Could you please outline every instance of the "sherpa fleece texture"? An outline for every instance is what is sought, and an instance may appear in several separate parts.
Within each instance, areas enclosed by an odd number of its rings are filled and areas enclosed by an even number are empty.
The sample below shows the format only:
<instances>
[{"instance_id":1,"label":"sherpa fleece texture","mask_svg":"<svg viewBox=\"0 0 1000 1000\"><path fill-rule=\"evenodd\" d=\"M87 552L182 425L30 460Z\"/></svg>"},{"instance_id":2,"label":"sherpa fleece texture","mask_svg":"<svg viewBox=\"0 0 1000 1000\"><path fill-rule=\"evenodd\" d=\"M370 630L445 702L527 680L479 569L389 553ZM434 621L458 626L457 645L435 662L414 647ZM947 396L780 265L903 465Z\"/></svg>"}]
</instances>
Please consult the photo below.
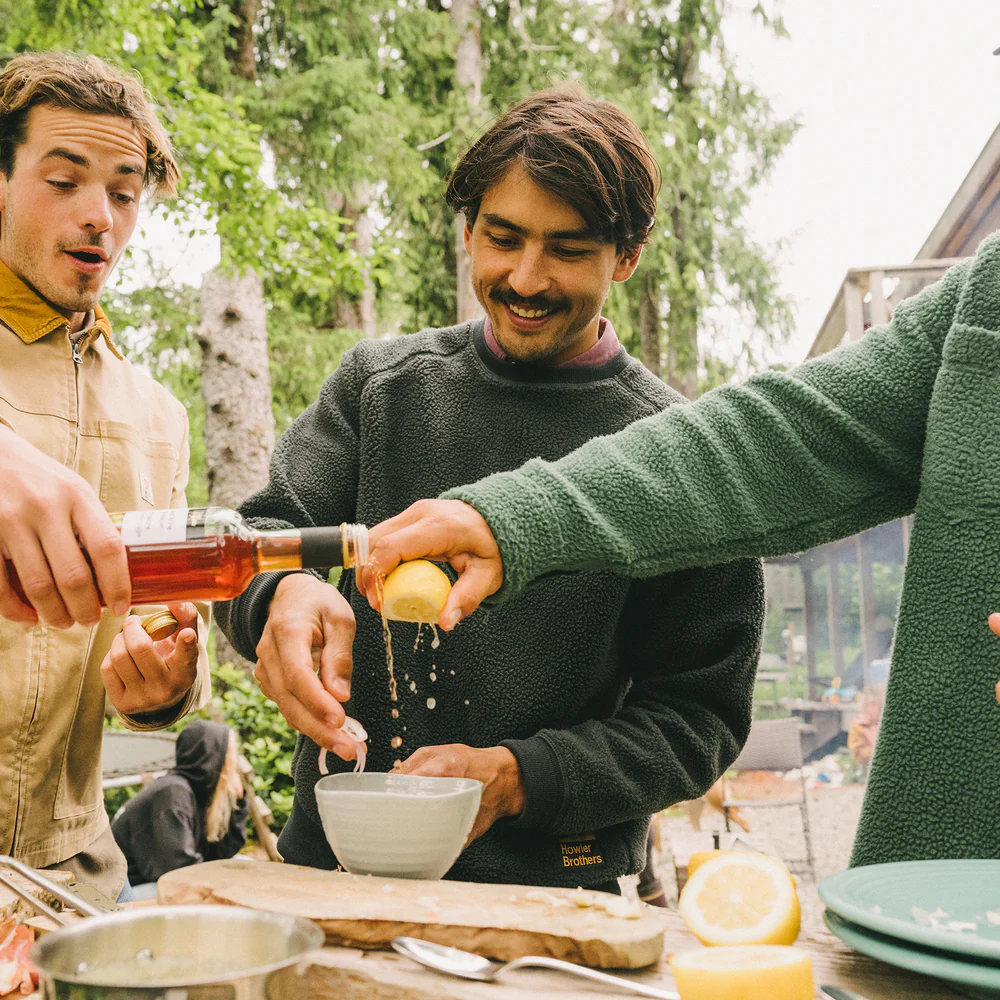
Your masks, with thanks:
<instances>
[{"instance_id":1,"label":"sherpa fleece texture","mask_svg":"<svg viewBox=\"0 0 1000 1000\"><path fill-rule=\"evenodd\" d=\"M526 786L527 808L516 822L503 821L463 852L450 877L479 881L596 886L643 867L649 814L671 803L700 795L735 757L748 732L763 607L762 569L756 560L692 570L636 582L620 572L558 574L500 608L476 614L432 648L428 629L415 650L416 624L392 625L400 717L392 721L380 619L355 589L352 572L339 582L356 615L353 698L346 708L370 733L368 767L384 772L422 746L458 743L481 747L506 744L518 759ZM422 498L495 470L513 469L531 456L559 457L596 435L612 432L681 399L623 351L599 367L556 369L505 363L488 350L481 322L379 342L364 341L347 354L314 403L283 437L274 454L269 485L241 508L259 524L377 523ZM322 833L312 790L318 777L316 744L300 736L295 759L296 794L292 818L281 838L285 860L324 867L337 865ZM261 577L234 603L216 606L216 617L239 651L250 658L264 626L276 577ZM539 524L540 533L562 526Z\"/></svg>"},{"instance_id":2,"label":"sherpa fleece texture","mask_svg":"<svg viewBox=\"0 0 1000 1000\"><path fill-rule=\"evenodd\" d=\"M529 580L556 570L610 570L642 576L743 556L785 554L852 534L904 514L916 513L898 621L885 710L852 859L854 865L912 859L1000 857L1000 712L993 691L1000 674L1000 640L987 629L987 615L1000 609L1000 235L985 241L975 259L952 268L940 282L900 305L889 325L869 331L862 340L784 373L765 373L635 424L612 438L594 441L553 465L533 460L522 469L447 493L479 508L493 530L503 555L506 595L521 592Z\"/></svg>"}]
</instances>

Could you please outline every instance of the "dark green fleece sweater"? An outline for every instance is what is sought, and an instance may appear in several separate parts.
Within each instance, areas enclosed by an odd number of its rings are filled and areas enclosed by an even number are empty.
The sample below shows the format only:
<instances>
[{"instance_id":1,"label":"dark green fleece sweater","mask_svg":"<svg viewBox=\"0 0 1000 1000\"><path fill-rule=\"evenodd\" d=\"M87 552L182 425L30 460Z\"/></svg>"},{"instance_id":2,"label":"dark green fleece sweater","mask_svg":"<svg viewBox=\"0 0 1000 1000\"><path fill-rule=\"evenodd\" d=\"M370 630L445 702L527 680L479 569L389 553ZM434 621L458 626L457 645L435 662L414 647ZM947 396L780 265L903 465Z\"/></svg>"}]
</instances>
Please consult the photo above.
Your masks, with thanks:
<instances>
[{"instance_id":1,"label":"dark green fleece sweater","mask_svg":"<svg viewBox=\"0 0 1000 1000\"><path fill-rule=\"evenodd\" d=\"M1000 858L1000 712L993 691L1000 674L1000 640L987 629L987 615L1000 608L1000 235L986 240L975 259L953 268L940 282L898 307L891 322L852 344L784 373L763 373L741 387L716 390L690 406L676 407L588 445L553 465L533 460L523 468L447 494L475 505L490 523L502 551L508 600L534 578L556 570L608 570L642 576L745 556L789 553L857 532L905 514L916 513L896 634L887 700L852 862L860 864L927 858Z\"/></svg>"},{"instance_id":2,"label":"dark green fleece sweater","mask_svg":"<svg viewBox=\"0 0 1000 1000\"><path fill-rule=\"evenodd\" d=\"M383 772L421 746L457 743L483 747L504 744L514 752L523 774L527 805L520 819L500 823L465 850L448 877L479 881L596 886L643 867L648 816L670 803L700 795L733 759L747 734L763 607L762 574L757 560L743 560L732 565L688 570L637 582L618 572L560 574L490 612L478 615L432 647L429 633L415 650L416 625L392 625L400 717L392 720L380 620L354 588L353 574L343 574L340 585L357 617L352 700L346 708L370 733L368 767ZM375 523L403 511L413 501L493 471L514 468L530 457L558 458L596 435L616 431L681 399L623 351L600 367L557 369L510 364L488 351L481 323L357 345L327 380L318 399L284 435L275 452L268 486L245 503L242 510L259 525ZM293 813L279 843L286 861L323 867L337 865L321 830L312 789L318 777L316 744L300 736L294 761L296 792ZM270 575L258 578L238 600L215 607L217 620L240 652L252 659L278 578Z\"/></svg>"}]
</instances>

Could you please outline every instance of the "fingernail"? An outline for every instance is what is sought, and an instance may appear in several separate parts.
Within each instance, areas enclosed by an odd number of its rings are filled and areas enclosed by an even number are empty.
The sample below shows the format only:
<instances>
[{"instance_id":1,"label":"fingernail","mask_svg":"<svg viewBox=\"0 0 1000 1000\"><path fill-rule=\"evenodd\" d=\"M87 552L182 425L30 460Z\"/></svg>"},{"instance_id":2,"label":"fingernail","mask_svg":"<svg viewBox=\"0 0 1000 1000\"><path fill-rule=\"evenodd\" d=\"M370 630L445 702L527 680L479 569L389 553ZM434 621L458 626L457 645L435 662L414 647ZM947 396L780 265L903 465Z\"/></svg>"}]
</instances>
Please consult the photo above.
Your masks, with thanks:
<instances>
[{"instance_id":1,"label":"fingernail","mask_svg":"<svg viewBox=\"0 0 1000 1000\"><path fill-rule=\"evenodd\" d=\"M333 684L333 694L340 702L345 702L350 699L351 691L351 687L350 682L342 678L337 678Z\"/></svg>"},{"instance_id":2,"label":"fingernail","mask_svg":"<svg viewBox=\"0 0 1000 1000\"><path fill-rule=\"evenodd\" d=\"M445 615L442 620L442 624L445 630L451 630L458 624L461 619L461 612L458 610L454 610Z\"/></svg>"}]
</instances>

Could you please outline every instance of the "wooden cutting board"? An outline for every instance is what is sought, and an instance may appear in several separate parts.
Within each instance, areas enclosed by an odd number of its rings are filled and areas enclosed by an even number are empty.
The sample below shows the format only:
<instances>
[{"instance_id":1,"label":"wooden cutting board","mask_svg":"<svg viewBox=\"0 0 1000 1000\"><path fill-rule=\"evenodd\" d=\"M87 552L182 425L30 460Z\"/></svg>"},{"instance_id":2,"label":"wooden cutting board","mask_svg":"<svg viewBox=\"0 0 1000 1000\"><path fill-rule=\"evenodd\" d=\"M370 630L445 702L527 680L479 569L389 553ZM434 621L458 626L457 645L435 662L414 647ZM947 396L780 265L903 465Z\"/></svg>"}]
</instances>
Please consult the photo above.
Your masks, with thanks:
<instances>
[{"instance_id":1,"label":"wooden cutting board","mask_svg":"<svg viewBox=\"0 0 1000 1000\"><path fill-rule=\"evenodd\" d=\"M524 955L547 955L602 968L642 968L657 962L663 950L663 925L642 903L638 919L612 915L597 906L578 907L572 890L448 881L411 880L352 875L278 863L246 861L236 858L174 870L158 881L159 902L169 905L214 903L244 906L303 916L317 923L325 932L328 944L370 949L387 948L393 936L412 936L472 951L491 958L507 960Z\"/></svg>"}]
</instances>

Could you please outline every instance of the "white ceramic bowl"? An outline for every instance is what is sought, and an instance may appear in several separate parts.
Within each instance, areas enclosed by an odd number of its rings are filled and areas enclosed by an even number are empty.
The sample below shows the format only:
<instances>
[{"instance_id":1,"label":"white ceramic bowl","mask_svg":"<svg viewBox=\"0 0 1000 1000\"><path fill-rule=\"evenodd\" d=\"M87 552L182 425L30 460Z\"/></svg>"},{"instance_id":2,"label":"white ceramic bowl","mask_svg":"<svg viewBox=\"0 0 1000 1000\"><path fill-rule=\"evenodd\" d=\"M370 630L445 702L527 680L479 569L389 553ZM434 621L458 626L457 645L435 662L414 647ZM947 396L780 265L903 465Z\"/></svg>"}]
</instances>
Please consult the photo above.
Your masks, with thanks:
<instances>
[{"instance_id":1,"label":"white ceramic bowl","mask_svg":"<svg viewBox=\"0 0 1000 1000\"><path fill-rule=\"evenodd\" d=\"M339 862L351 873L422 879L440 879L458 858L478 812L483 786L479 780L366 772L329 775L318 780L314 791L326 837Z\"/></svg>"}]
</instances>

